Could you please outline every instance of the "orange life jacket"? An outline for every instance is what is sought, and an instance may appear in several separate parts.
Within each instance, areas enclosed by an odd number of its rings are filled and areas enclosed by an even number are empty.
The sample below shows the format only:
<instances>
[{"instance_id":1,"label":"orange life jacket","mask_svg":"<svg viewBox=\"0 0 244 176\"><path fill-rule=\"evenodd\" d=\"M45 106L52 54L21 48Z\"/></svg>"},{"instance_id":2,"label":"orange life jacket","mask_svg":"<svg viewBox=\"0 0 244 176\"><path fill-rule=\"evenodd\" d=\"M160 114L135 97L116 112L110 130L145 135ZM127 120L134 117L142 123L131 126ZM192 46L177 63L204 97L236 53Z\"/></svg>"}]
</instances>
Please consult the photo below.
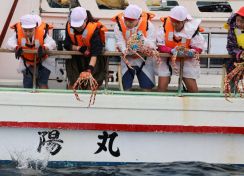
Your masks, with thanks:
<instances>
[{"instance_id":1,"label":"orange life jacket","mask_svg":"<svg viewBox=\"0 0 244 176\"><path fill-rule=\"evenodd\" d=\"M43 22L42 22L40 26L37 28L41 28L39 29L45 31L44 40L47 34L48 34L49 30L53 29L53 25Z\"/></svg>"},{"instance_id":2,"label":"orange life jacket","mask_svg":"<svg viewBox=\"0 0 244 176\"><path fill-rule=\"evenodd\" d=\"M146 12L142 12L141 19L141 21L137 29L137 31L141 31L144 36L146 37L147 35L148 25L148 21L155 17L156 16L152 13ZM126 28L123 17L124 15L125 14L121 13L115 16L111 19L113 22L117 22L118 26L119 26L120 30L122 33L125 40L126 40Z\"/></svg>"},{"instance_id":3,"label":"orange life jacket","mask_svg":"<svg viewBox=\"0 0 244 176\"><path fill-rule=\"evenodd\" d=\"M24 49L36 50L39 46L43 46L44 44L44 40L47 34L49 29L52 29L52 27L47 24L43 22L41 22L43 23L39 26L35 28L34 37L34 41L31 43L29 43L29 41L25 36L22 28L20 23L17 23L14 25L10 27L15 30L16 33L17 43L18 46L23 48ZM24 53L21 57L23 60L27 62L27 64L34 65L34 62L35 54L28 53ZM36 58L36 63L40 63L41 59L43 59L47 58L47 55L46 55L42 58Z\"/></svg>"},{"instance_id":4,"label":"orange life jacket","mask_svg":"<svg viewBox=\"0 0 244 176\"><path fill-rule=\"evenodd\" d=\"M191 40L190 39L182 38L177 40L174 35L174 29L170 19L170 17L162 17L159 19L163 22L163 26L165 35L165 45L168 47L175 48L177 46L184 46L189 49L190 45Z\"/></svg>"},{"instance_id":5,"label":"orange life jacket","mask_svg":"<svg viewBox=\"0 0 244 176\"><path fill-rule=\"evenodd\" d=\"M186 48L190 48L191 39L181 38L177 39L174 35L174 29L170 19L170 17L162 17L159 19L163 22L163 26L165 35L165 44L167 47L174 48L177 46L185 46ZM192 38L199 32L203 32L204 30L200 25L193 35ZM179 59L181 58L177 58L177 61L181 60Z\"/></svg>"},{"instance_id":6,"label":"orange life jacket","mask_svg":"<svg viewBox=\"0 0 244 176\"><path fill-rule=\"evenodd\" d=\"M107 30L107 28L100 22L89 22L86 27L82 34L77 35L74 33L74 29L71 26L69 22L68 22L66 26L66 29L69 36L71 40L74 45L83 46L87 46L89 48L91 45L90 41L93 35L95 30L98 29L99 29L99 35L104 45L105 41L105 33Z\"/></svg>"},{"instance_id":7,"label":"orange life jacket","mask_svg":"<svg viewBox=\"0 0 244 176\"><path fill-rule=\"evenodd\" d=\"M108 30L105 25L104 26L101 22L97 21L99 22L96 22L98 26L97 26L99 30L99 33L102 43L105 44L105 39L106 41L105 36L105 32L109 31Z\"/></svg>"}]
</instances>

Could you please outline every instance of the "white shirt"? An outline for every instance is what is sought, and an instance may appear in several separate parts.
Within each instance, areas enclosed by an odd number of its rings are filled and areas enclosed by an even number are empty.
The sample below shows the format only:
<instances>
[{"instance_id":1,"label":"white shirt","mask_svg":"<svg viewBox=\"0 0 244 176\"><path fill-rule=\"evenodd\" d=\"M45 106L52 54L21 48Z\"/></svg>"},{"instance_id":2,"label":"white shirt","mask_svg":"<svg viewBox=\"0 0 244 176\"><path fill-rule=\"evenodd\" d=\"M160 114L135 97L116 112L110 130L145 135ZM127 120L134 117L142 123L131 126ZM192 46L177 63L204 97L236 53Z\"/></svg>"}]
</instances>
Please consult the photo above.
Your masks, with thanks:
<instances>
[{"instance_id":1,"label":"white shirt","mask_svg":"<svg viewBox=\"0 0 244 176\"><path fill-rule=\"evenodd\" d=\"M16 50L14 49L18 46L17 42L16 33L15 31L10 38L8 40L6 44L6 48L10 50ZM44 40L44 45L47 49L48 47L48 50L52 50L56 49L56 42L47 34L45 39ZM32 40L33 42L34 40L33 41L34 37L34 35Z\"/></svg>"},{"instance_id":2,"label":"white shirt","mask_svg":"<svg viewBox=\"0 0 244 176\"><path fill-rule=\"evenodd\" d=\"M10 38L8 40L6 44L6 48L10 50L14 51L15 49L18 45L17 43L16 32L14 32ZM51 37L47 34L45 39L44 40L44 45L48 50L52 50L56 49L56 42L54 41L52 37ZM53 66L51 65L50 60L51 59L47 58L42 62L42 65L51 71ZM17 72L20 73L26 69L24 63L23 64L23 59L19 59L19 67L17 68ZM33 42L34 40L34 34L32 40ZM29 66L29 64L26 65Z\"/></svg>"},{"instance_id":3,"label":"white shirt","mask_svg":"<svg viewBox=\"0 0 244 176\"><path fill-rule=\"evenodd\" d=\"M193 47L199 48L203 50L203 51L207 48L207 44L202 34L200 33L199 33L192 38L191 37L195 32L200 23L199 22L198 20L191 20L193 21L186 22L182 31L178 32L175 32L174 30L174 35L178 37L178 36L183 37L189 39L191 39L190 46ZM165 35L163 26L161 26L158 31L157 34L157 45L165 45ZM197 24L197 28L196 26Z\"/></svg>"},{"instance_id":4,"label":"white shirt","mask_svg":"<svg viewBox=\"0 0 244 176\"><path fill-rule=\"evenodd\" d=\"M151 48L155 48L156 50L156 38L155 29L153 25L149 20L148 22L148 26L147 35L148 36L143 38L144 42L144 46L147 46ZM122 33L119 29L118 25L115 25L114 31L116 40L116 44L120 51L124 53L126 49L126 43ZM152 66L153 59L147 59L146 62L147 67L144 67L144 70L143 70L146 75L150 75L153 69L153 64ZM127 57L128 60L131 66L136 66L140 67L141 66L143 61L140 59L135 59L132 57ZM139 26L141 22L140 20L137 26L137 27L131 29L126 31L129 31L128 34L133 34L133 33L137 32L138 26ZM123 60L121 60L122 64L122 74L124 74L127 70L128 69L126 65L123 62ZM129 35L127 37L128 40L129 36ZM145 69L146 68L148 69Z\"/></svg>"},{"instance_id":5,"label":"white shirt","mask_svg":"<svg viewBox=\"0 0 244 176\"><path fill-rule=\"evenodd\" d=\"M144 44L145 46L149 46L151 48L156 48L156 38L155 29L153 25L149 20L148 22L148 28L147 35L146 39L144 36ZM120 51L124 53L126 49L126 43L122 33L123 32L119 30L118 24L116 24L114 28L114 31L116 40L116 44ZM140 20L137 26L137 27L131 29L127 29L131 34L136 32L138 27L139 26L141 21ZM127 40L129 37L130 36L127 36Z\"/></svg>"}]
</instances>

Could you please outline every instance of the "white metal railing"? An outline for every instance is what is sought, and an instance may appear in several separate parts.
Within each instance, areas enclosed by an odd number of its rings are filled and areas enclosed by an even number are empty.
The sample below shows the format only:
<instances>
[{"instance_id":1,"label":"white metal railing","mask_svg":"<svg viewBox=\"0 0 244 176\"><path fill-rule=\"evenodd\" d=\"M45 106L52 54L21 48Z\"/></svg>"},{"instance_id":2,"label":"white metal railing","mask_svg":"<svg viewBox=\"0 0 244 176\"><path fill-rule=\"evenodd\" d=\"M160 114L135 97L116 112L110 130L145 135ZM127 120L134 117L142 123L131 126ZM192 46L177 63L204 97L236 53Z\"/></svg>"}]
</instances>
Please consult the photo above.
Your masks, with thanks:
<instances>
[{"instance_id":1,"label":"white metal railing","mask_svg":"<svg viewBox=\"0 0 244 176\"><path fill-rule=\"evenodd\" d=\"M54 50L50 51L46 51L49 56L58 57L56 58L70 59L72 55L83 55L83 54L77 51L63 51ZM224 54L201 54L200 56L200 60L202 58L209 58L214 59L218 58L219 59L223 59L232 58L232 56ZM182 94L182 86L183 68L183 59L181 59L180 66L179 78L178 85L178 95L181 96ZM122 53L120 52L114 52L106 51L101 55L108 57L122 56ZM107 72L105 80L105 89L109 88L108 87L108 72L109 64L109 60L108 58L107 67ZM0 53L12 53L14 52L6 49L0 48ZM32 53L36 54L38 52L35 50L24 50L26 49L22 50L27 53ZM160 53L160 56L163 57L171 57L171 55L169 54L164 53ZM36 88L35 85L35 74L33 74L33 90L34 92ZM117 62L118 66L120 63L119 59ZM120 88L122 84L120 81ZM114 65L114 60L113 63ZM34 68L35 70L35 67Z\"/></svg>"}]
</instances>

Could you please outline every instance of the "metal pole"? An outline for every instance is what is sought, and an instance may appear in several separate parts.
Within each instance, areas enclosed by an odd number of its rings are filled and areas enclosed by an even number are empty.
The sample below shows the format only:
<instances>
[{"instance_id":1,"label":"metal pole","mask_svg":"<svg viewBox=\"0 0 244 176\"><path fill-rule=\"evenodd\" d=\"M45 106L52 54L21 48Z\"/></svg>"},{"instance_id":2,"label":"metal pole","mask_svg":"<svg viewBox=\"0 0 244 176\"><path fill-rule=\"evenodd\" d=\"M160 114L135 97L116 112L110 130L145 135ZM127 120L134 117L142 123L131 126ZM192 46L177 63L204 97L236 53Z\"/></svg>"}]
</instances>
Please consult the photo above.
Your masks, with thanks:
<instances>
[{"instance_id":1,"label":"metal pole","mask_svg":"<svg viewBox=\"0 0 244 176\"><path fill-rule=\"evenodd\" d=\"M118 79L119 87L121 91L124 91L123 87L122 78L122 72L121 63L119 63L118 66Z\"/></svg>"},{"instance_id":2,"label":"metal pole","mask_svg":"<svg viewBox=\"0 0 244 176\"><path fill-rule=\"evenodd\" d=\"M36 75L37 67L36 62L37 54L35 54L34 58L34 62L33 75L33 92L36 92Z\"/></svg>"},{"instance_id":3,"label":"metal pole","mask_svg":"<svg viewBox=\"0 0 244 176\"><path fill-rule=\"evenodd\" d=\"M222 69L222 73L221 82L221 86L220 93L223 93L224 91L224 83L225 77L227 73L226 72L226 66L227 65L223 64Z\"/></svg>"},{"instance_id":4,"label":"metal pole","mask_svg":"<svg viewBox=\"0 0 244 176\"><path fill-rule=\"evenodd\" d=\"M210 31L209 35L208 44L208 50L207 54L211 53L210 52L211 44L212 34ZM208 57L207 69L208 68L210 68L210 63L211 65L210 61L210 57Z\"/></svg>"},{"instance_id":5,"label":"metal pole","mask_svg":"<svg viewBox=\"0 0 244 176\"><path fill-rule=\"evenodd\" d=\"M108 84L109 78L108 80L109 72L109 60L110 58L109 57L105 57L106 61L106 68L105 81L105 90L109 89L108 88Z\"/></svg>"},{"instance_id":6,"label":"metal pole","mask_svg":"<svg viewBox=\"0 0 244 176\"><path fill-rule=\"evenodd\" d=\"M6 34L9 27L9 25L11 21L16 8L18 3L18 0L15 0L13 3L9 13L7 19L5 23L2 31L0 37L0 47L1 47Z\"/></svg>"},{"instance_id":7,"label":"metal pole","mask_svg":"<svg viewBox=\"0 0 244 176\"><path fill-rule=\"evenodd\" d=\"M179 73L178 86L178 96L182 96L182 88L183 74L184 59L184 57L181 57L180 60L180 69Z\"/></svg>"}]
</instances>

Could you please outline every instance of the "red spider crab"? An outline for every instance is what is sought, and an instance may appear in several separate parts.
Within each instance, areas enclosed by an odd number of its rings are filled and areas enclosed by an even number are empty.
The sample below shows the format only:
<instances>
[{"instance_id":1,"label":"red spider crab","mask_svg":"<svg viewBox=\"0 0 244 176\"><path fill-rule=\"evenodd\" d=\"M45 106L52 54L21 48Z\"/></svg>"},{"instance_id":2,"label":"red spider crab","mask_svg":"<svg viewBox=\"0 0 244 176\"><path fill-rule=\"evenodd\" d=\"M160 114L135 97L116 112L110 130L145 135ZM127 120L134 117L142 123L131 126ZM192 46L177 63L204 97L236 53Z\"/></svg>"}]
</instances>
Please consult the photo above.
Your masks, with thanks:
<instances>
[{"instance_id":1,"label":"red spider crab","mask_svg":"<svg viewBox=\"0 0 244 176\"><path fill-rule=\"evenodd\" d=\"M144 45L144 41L142 37L143 36L142 33L138 32L133 34L132 34L130 38L126 42L126 48L127 48L125 53L122 57L122 58L127 66L132 69L133 69L129 62L126 58L126 57L129 53L133 54L137 56L145 62L145 59L139 54L141 54L148 57L154 57L152 58L156 59L157 63L161 63L161 59L158 51L157 50Z\"/></svg>"},{"instance_id":2,"label":"red spider crab","mask_svg":"<svg viewBox=\"0 0 244 176\"><path fill-rule=\"evenodd\" d=\"M243 98L244 86L243 82L244 74L244 62L240 63L234 63L235 67L230 73L225 76L224 83L224 87L225 99L228 100L228 97L231 97L231 87L230 83L233 79L234 81L234 85L236 89L236 91L241 95L239 96ZM238 84L240 80L241 84L241 89Z\"/></svg>"},{"instance_id":3,"label":"red spider crab","mask_svg":"<svg viewBox=\"0 0 244 176\"><path fill-rule=\"evenodd\" d=\"M92 93L91 94L89 103L88 107L89 107L95 103L95 100L96 92L98 88L98 84L96 80L95 80L90 72L86 71L80 73L79 77L75 83L73 87L73 89L75 96L78 101L81 101L78 94L76 90L82 87L82 86L86 86L91 89Z\"/></svg>"},{"instance_id":4,"label":"red spider crab","mask_svg":"<svg viewBox=\"0 0 244 176\"><path fill-rule=\"evenodd\" d=\"M177 75L179 74L179 72L177 68L176 63L177 57L187 57L187 52L188 54L189 49L184 46L177 46L176 48L176 52L174 52L171 58L172 66L172 68ZM199 64L200 60L199 57L199 53L196 52L193 58L196 60L197 60L197 64Z\"/></svg>"}]
</instances>

